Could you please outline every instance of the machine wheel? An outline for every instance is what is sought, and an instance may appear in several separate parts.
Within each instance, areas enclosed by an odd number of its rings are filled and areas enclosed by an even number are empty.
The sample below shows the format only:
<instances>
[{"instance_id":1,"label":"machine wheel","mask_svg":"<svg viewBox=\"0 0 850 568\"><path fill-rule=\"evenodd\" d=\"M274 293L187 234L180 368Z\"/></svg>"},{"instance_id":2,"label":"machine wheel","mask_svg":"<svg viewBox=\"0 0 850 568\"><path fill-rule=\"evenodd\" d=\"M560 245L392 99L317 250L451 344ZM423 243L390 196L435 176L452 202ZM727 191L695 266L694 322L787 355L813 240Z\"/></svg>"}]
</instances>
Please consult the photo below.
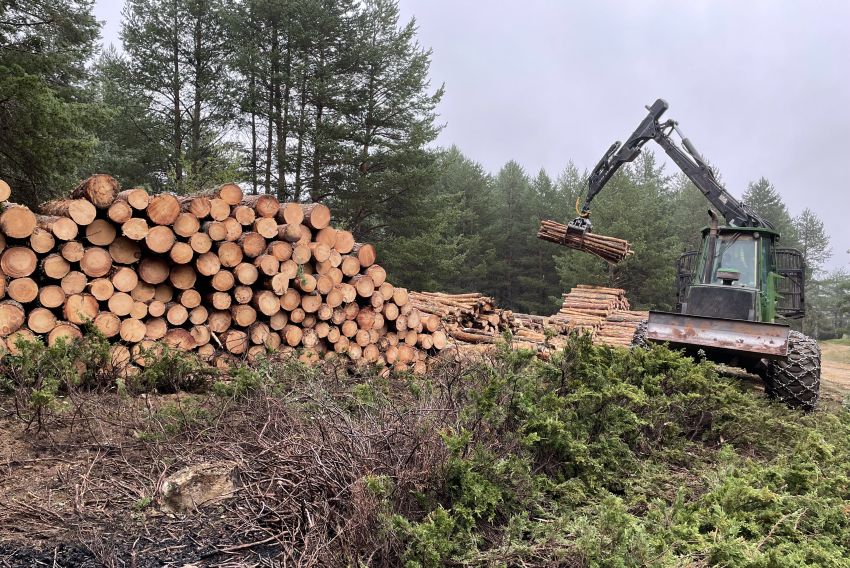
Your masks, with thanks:
<instances>
[{"instance_id":1,"label":"machine wheel","mask_svg":"<svg viewBox=\"0 0 850 568\"><path fill-rule=\"evenodd\" d=\"M791 408L795 408L810 411L815 409L819 395L821 364L821 356L819 346L815 340L797 331L791 331L789 335L789 346L787 360L769 361L764 376L765 390L768 396L784 403Z\"/></svg>"},{"instance_id":2,"label":"machine wheel","mask_svg":"<svg viewBox=\"0 0 850 568\"><path fill-rule=\"evenodd\" d=\"M648 343L646 337L648 324L647 320L642 320L638 325L635 330L632 341L632 347L644 348L648 348Z\"/></svg>"}]
</instances>

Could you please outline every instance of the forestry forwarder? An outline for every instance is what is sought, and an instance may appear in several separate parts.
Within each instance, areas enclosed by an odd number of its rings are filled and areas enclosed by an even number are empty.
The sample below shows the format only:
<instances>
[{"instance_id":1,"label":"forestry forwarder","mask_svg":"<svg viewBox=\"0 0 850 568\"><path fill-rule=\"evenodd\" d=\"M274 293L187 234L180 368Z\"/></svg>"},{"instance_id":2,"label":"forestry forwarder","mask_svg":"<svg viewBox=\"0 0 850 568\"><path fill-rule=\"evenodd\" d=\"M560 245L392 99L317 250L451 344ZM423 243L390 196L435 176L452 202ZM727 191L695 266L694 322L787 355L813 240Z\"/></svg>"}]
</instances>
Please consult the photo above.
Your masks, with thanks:
<instances>
[{"instance_id":1,"label":"forestry forwarder","mask_svg":"<svg viewBox=\"0 0 850 568\"><path fill-rule=\"evenodd\" d=\"M815 340L776 322L776 318L793 319L805 316L803 255L795 249L778 247L779 234L771 224L732 196L722 187L707 163L679 130L675 121L658 122L669 105L660 98L648 109L649 113L623 145L615 141L589 176L589 190L578 217L569 224L568 231L582 234L591 229L589 204L622 165L635 159L648 141L656 141L725 219L726 225L719 225L716 213L709 209L710 226L704 229L700 251L685 252L677 262L677 300L676 313L650 311L648 320L640 325L635 335L634 345L645 345L647 341L668 343L691 352L701 351L713 361L743 368L762 377L767 394L792 407L811 410L817 405L820 381L820 350ZM674 131L681 140L681 147L670 137Z\"/></svg>"}]
</instances>

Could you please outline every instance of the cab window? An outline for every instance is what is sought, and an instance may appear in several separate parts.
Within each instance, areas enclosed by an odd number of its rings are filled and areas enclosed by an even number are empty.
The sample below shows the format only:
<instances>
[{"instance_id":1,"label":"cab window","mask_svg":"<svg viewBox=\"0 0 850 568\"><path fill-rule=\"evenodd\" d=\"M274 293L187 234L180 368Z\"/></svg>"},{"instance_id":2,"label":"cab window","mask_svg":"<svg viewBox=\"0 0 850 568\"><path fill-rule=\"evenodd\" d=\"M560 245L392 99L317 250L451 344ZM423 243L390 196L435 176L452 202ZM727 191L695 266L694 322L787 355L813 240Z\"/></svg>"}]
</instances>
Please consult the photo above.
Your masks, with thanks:
<instances>
[{"instance_id":1,"label":"cab window","mask_svg":"<svg viewBox=\"0 0 850 568\"><path fill-rule=\"evenodd\" d=\"M719 235L717 240L715 260L712 273L712 281L716 284L722 284L722 280L716 277L717 269L732 270L737 271L740 275L739 280L733 282L732 286L751 287L756 287L757 273L757 242L752 236L737 234L731 235Z\"/></svg>"}]
</instances>

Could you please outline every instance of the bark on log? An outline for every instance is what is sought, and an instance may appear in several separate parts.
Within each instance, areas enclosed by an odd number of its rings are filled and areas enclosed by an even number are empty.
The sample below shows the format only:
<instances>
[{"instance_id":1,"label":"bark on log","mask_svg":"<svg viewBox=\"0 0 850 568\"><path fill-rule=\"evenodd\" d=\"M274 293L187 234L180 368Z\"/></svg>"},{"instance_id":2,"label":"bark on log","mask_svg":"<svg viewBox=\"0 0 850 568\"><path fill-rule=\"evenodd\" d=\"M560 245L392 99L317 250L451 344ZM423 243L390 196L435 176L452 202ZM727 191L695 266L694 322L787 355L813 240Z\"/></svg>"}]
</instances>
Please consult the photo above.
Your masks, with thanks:
<instances>
[{"instance_id":1,"label":"bark on log","mask_svg":"<svg viewBox=\"0 0 850 568\"><path fill-rule=\"evenodd\" d=\"M77 225L86 226L96 219L97 210L95 206L87 200L81 199L62 199L44 203L41 207L41 212L47 215L67 217L73 220Z\"/></svg>"},{"instance_id":2,"label":"bark on log","mask_svg":"<svg viewBox=\"0 0 850 568\"><path fill-rule=\"evenodd\" d=\"M92 203L97 209L106 209L115 201L119 188L118 182L111 176L104 174L95 174L80 183L71 193L71 197L75 199L85 199Z\"/></svg>"}]
</instances>

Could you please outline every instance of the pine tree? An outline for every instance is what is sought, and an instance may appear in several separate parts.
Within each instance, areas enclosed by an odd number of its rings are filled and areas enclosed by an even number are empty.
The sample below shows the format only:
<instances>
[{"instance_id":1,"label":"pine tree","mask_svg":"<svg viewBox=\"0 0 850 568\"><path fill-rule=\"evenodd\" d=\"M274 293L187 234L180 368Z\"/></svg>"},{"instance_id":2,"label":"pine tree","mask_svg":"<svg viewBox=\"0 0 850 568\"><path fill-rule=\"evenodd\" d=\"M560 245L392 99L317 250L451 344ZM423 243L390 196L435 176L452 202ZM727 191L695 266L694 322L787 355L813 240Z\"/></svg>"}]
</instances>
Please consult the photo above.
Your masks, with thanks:
<instances>
[{"instance_id":1,"label":"pine tree","mask_svg":"<svg viewBox=\"0 0 850 568\"><path fill-rule=\"evenodd\" d=\"M807 268L807 277L811 277L822 271L823 265L831 256L830 240L822 221L811 209L807 208L792 220L798 238L799 246L805 260Z\"/></svg>"},{"instance_id":2,"label":"pine tree","mask_svg":"<svg viewBox=\"0 0 850 568\"><path fill-rule=\"evenodd\" d=\"M93 16L91 2L80 0L53 2L45 0L21 0L13 2L0 2L0 134L0 178L5 180L14 188L16 200L32 205L58 194L65 193L74 181L83 174L96 142L90 129L101 119L101 108L92 102L88 91L86 65L94 52L99 34L99 25Z\"/></svg>"},{"instance_id":3,"label":"pine tree","mask_svg":"<svg viewBox=\"0 0 850 568\"><path fill-rule=\"evenodd\" d=\"M785 204L780 195L772 184L763 177L756 182L751 182L743 196L743 202L772 224L780 234L784 246L796 246L799 242L798 236L791 217Z\"/></svg>"},{"instance_id":4,"label":"pine tree","mask_svg":"<svg viewBox=\"0 0 850 568\"><path fill-rule=\"evenodd\" d=\"M351 102L346 119L349 125L354 163L349 166L349 177L345 180L340 179L330 196L351 228L359 237L367 237L383 230L391 236L393 219L401 208L416 206L415 193L430 185L435 178L432 156L424 147L435 139L440 129L435 123L435 108L442 96L442 87L431 94L428 76L431 52L420 47L417 42L415 20L400 27L398 3L394 0L369 0L363 4L358 33L357 73L354 79Z\"/></svg>"},{"instance_id":5,"label":"pine tree","mask_svg":"<svg viewBox=\"0 0 850 568\"><path fill-rule=\"evenodd\" d=\"M232 176L230 148L223 138L232 119L233 89L228 66L231 42L226 30L228 15L225 0L128 0L125 6L121 35L124 50L123 69L114 64L109 68L118 76L128 79L122 84L130 90L122 97L140 105L135 116L137 126L151 145L156 145L169 169L154 173L163 184L170 182L177 191L199 187ZM126 145L126 151L131 155L139 150Z\"/></svg>"}]
</instances>

